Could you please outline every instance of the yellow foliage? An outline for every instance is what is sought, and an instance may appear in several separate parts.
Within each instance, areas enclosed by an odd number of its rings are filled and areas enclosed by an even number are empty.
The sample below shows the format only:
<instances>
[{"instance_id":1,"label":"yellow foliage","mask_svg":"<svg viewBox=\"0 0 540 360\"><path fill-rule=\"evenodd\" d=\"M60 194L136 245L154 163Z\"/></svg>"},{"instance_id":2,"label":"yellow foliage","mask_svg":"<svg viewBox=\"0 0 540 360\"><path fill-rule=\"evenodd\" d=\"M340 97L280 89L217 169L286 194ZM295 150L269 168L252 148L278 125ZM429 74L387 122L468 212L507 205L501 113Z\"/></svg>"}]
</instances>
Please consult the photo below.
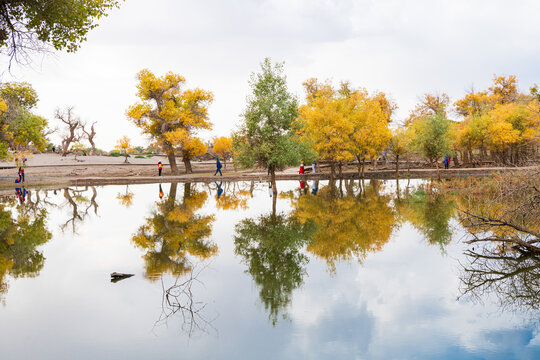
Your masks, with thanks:
<instances>
[{"instance_id":1,"label":"yellow foliage","mask_svg":"<svg viewBox=\"0 0 540 360\"><path fill-rule=\"evenodd\" d=\"M115 147L115 149L124 154L128 154L134 151L133 150L133 149L130 142L131 140L127 136L123 136L122 138L118 140L117 144Z\"/></svg>"},{"instance_id":2,"label":"yellow foliage","mask_svg":"<svg viewBox=\"0 0 540 360\"><path fill-rule=\"evenodd\" d=\"M320 189L318 196L300 196L293 204L293 215L303 224L314 221L317 230L307 248L308 251L326 260L331 272L335 271L335 263L339 261L356 259L361 263L369 252L380 251L389 239L395 224L395 215L389 203L389 198L377 195L374 187L370 186L362 198L352 197L336 198L330 185Z\"/></svg>"},{"instance_id":3,"label":"yellow foliage","mask_svg":"<svg viewBox=\"0 0 540 360\"><path fill-rule=\"evenodd\" d=\"M200 89L182 90L181 86L185 83L185 77L170 72L159 78L154 75L150 70L144 69L137 74L137 95L142 101L130 107L126 113L127 117L142 129L143 133L151 136L155 141L168 155L180 150L184 155L193 154L201 154L202 149L206 149L200 140L195 140L195 132L200 129L211 129L212 125L209 121L208 112L208 106L213 100L213 93Z\"/></svg>"},{"instance_id":4,"label":"yellow foliage","mask_svg":"<svg viewBox=\"0 0 540 360\"><path fill-rule=\"evenodd\" d=\"M217 154L218 154L219 157L224 158L228 156L232 151L232 138L230 137L222 137L224 136L217 138L214 140L213 152Z\"/></svg>"},{"instance_id":5,"label":"yellow foliage","mask_svg":"<svg viewBox=\"0 0 540 360\"><path fill-rule=\"evenodd\" d=\"M300 107L296 127L300 129L299 135L307 138L321 158L332 161L348 161L356 158L372 157L385 148L391 136L388 124L391 114L395 107L386 97L384 93L377 93L371 98L365 89L351 89L348 83L342 83L339 90L335 90L329 82L318 83L316 79L308 79L304 84L306 95L307 104Z\"/></svg>"},{"instance_id":6,"label":"yellow foliage","mask_svg":"<svg viewBox=\"0 0 540 360\"><path fill-rule=\"evenodd\" d=\"M446 117L447 108L449 104L450 100L449 96L445 93L439 94L433 94L425 93L416 107L411 112L404 124L408 126L414 122L418 119L433 115L441 110Z\"/></svg>"}]
</instances>

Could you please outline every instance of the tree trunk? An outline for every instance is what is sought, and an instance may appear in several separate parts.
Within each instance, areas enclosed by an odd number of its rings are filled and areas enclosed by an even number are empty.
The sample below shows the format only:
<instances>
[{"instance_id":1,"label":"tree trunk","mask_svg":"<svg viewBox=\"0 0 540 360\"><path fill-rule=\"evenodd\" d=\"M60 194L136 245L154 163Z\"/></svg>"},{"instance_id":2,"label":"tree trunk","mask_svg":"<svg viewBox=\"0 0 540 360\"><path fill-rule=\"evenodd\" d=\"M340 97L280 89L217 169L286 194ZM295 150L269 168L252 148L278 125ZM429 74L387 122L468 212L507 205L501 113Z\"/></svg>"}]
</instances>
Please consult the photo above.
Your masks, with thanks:
<instances>
[{"instance_id":1,"label":"tree trunk","mask_svg":"<svg viewBox=\"0 0 540 360\"><path fill-rule=\"evenodd\" d=\"M396 178L399 179L399 155L396 155Z\"/></svg>"},{"instance_id":2,"label":"tree trunk","mask_svg":"<svg viewBox=\"0 0 540 360\"><path fill-rule=\"evenodd\" d=\"M89 137L89 141L91 145L91 149L89 153L89 155L94 155L95 153L95 144L92 138L91 140Z\"/></svg>"},{"instance_id":3,"label":"tree trunk","mask_svg":"<svg viewBox=\"0 0 540 360\"><path fill-rule=\"evenodd\" d=\"M272 165L270 170L271 172L271 178L272 190L274 195L274 199L277 195L276 179L275 176L275 167L273 166Z\"/></svg>"},{"instance_id":4,"label":"tree trunk","mask_svg":"<svg viewBox=\"0 0 540 360\"><path fill-rule=\"evenodd\" d=\"M175 157L174 153L168 153L167 155L171 169L171 173L174 175L177 175L178 173L178 169L176 161L176 157Z\"/></svg>"},{"instance_id":5,"label":"tree trunk","mask_svg":"<svg viewBox=\"0 0 540 360\"><path fill-rule=\"evenodd\" d=\"M332 179L335 179L335 163L332 161L330 165L331 169L331 173L330 176L331 174L330 178Z\"/></svg>"},{"instance_id":6,"label":"tree trunk","mask_svg":"<svg viewBox=\"0 0 540 360\"><path fill-rule=\"evenodd\" d=\"M184 186L184 199L192 197L191 196L191 183L185 183Z\"/></svg>"},{"instance_id":7,"label":"tree trunk","mask_svg":"<svg viewBox=\"0 0 540 360\"><path fill-rule=\"evenodd\" d=\"M342 162L340 161L338 164L339 175L340 179L343 178L342 166L343 166Z\"/></svg>"},{"instance_id":8,"label":"tree trunk","mask_svg":"<svg viewBox=\"0 0 540 360\"><path fill-rule=\"evenodd\" d=\"M365 167L365 159L362 159L361 170L361 179L364 179Z\"/></svg>"},{"instance_id":9,"label":"tree trunk","mask_svg":"<svg viewBox=\"0 0 540 360\"><path fill-rule=\"evenodd\" d=\"M183 160L182 160L185 166L186 174L193 173L191 164L190 159L189 157L183 156Z\"/></svg>"},{"instance_id":10,"label":"tree trunk","mask_svg":"<svg viewBox=\"0 0 540 360\"><path fill-rule=\"evenodd\" d=\"M128 163L128 155L126 152L125 156L125 160L124 163Z\"/></svg>"},{"instance_id":11,"label":"tree trunk","mask_svg":"<svg viewBox=\"0 0 540 360\"><path fill-rule=\"evenodd\" d=\"M357 160L358 174L359 180L362 176L362 160L357 155Z\"/></svg>"},{"instance_id":12,"label":"tree trunk","mask_svg":"<svg viewBox=\"0 0 540 360\"><path fill-rule=\"evenodd\" d=\"M276 191L275 193L274 191L274 196L272 198L272 218L274 221L276 217L277 207L277 196ZM275 180L273 183L273 188L274 190L275 191Z\"/></svg>"},{"instance_id":13,"label":"tree trunk","mask_svg":"<svg viewBox=\"0 0 540 360\"><path fill-rule=\"evenodd\" d=\"M177 187L178 183L171 183L171 184L168 201L170 201L174 203L176 200ZM185 185L187 186L189 183Z\"/></svg>"}]
</instances>

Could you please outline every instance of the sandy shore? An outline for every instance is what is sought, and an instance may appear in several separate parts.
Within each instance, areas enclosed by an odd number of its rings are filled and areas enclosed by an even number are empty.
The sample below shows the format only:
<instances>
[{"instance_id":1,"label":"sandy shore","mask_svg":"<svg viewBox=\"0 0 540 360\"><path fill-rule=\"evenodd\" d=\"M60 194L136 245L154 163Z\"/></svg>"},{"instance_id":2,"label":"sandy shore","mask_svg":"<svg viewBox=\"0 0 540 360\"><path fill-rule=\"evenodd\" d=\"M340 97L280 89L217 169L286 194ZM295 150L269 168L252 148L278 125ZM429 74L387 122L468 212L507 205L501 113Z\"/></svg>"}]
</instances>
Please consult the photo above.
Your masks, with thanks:
<instances>
[{"instance_id":1,"label":"sandy shore","mask_svg":"<svg viewBox=\"0 0 540 360\"><path fill-rule=\"evenodd\" d=\"M129 163L124 163L124 157L95 156L77 157L72 156L64 157L54 154L40 154L28 159L25 172L25 186L31 187L51 185L91 185L124 184L165 182L209 182L217 180L213 175L215 171L215 162L211 161L203 162L192 162L194 174L186 174L180 158L178 164L181 175L171 175L166 156L155 156L151 158L129 158ZM492 167L488 168L452 168L448 170L441 170L441 176L447 178L462 176L485 176L494 172L513 171L528 168L507 168ZM269 176L263 171L235 171L231 163L226 168L222 169L223 173L222 181L240 181L244 180L269 181ZM325 169L320 174L311 174L309 169L305 175L298 174L298 168L290 168L276 174L276 180L296 180L329 179L329 170ZM14 188L14 181L17 176L17 170L12 163L0 162L0 188ZM400 178L428 178L437 176L435 169L411 169L410 175L405 168L400 170ZM365 174L365 178L388 179L395 178L395 172L391 166L387 166L374 170L368 170ZM358 178L357 171L352 167L343 173L344 178ZM157 164L160 160L164 165L163 177L159 178L157 172Z\"/></svg>"}]
</instances>

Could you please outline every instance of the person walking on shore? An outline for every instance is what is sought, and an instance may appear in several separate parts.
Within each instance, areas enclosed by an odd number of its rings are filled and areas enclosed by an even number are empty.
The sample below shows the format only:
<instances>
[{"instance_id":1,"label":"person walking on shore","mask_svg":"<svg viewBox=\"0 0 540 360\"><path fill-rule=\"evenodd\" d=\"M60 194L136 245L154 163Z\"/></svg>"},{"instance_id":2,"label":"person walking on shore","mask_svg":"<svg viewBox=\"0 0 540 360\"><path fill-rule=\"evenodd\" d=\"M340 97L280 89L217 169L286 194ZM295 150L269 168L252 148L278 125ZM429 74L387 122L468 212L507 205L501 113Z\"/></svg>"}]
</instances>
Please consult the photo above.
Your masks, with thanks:
<instances>
[{"instance_id":1,"label":"person walking on shore","mask_svg":"<svg viewBox=\"0 0 540 360\"><path fill-rule=\"evenodd\" d=\"M162 173L163 165L161 161L159 162L158 163L158 176L162 176Z\"/></svg>"},{"instance_id":2,"label":"person walking on shore","mask_svg":"<svg viewBox=\"0 0 540 360\"><path fill-rule=\"evenodd\" d=\"M449 163L450 159L448 155L446 157L445 155L444 162L444 168L447 169L449 168Z\"/></svg>"},{"instance_id":3,"label":"person walking on shore","mask_svg":"<svg viewBox=\"0 0 540 360\"><path fill-rule=\"evenodd\" d=\"M219 158L217 158L216 161L216 172L214 174L215 177L219 171L220 176L222 176L222 172L221 171L222 165L220 161L219 162Z\"/></svg>"},{"instance_id":4,"label":"person walking on shore","mask_svg":"<svg viewBox=\"0 0 540 360\"><path fill-rule=\"evenodd\" d=\"M19 174L19 182L20 182L24 183L25 181L24 171L24 167L20 166L22 167L19 167L18 176Z\"/></svg>"}]
</instances>

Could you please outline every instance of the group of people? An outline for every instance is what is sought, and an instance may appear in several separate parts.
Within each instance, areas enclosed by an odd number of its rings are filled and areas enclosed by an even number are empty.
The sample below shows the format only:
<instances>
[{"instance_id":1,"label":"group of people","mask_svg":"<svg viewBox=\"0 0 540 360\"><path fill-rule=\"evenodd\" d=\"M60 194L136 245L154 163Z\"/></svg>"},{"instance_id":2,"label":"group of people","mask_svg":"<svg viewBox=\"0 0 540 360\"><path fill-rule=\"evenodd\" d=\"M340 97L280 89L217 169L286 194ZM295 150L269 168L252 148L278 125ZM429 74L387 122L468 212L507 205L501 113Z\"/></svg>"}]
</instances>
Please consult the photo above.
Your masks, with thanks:
<instances>
[{"instance_id":1,"label":"group of people","mask_svg":"<svg viewBox=\"0 0 540 360\"><path fill-rule=\"evenodd\" d=\"M305 172L305 167L303 163L300 165L299 174L304 174ZM311 168L312 168L312 173L315 174L316 172L316 161L313 161Z\"/></svg>"},{"instance_id":2,"label":"group of people","mask_svg":"<svg viewBox=\"0 0 540 360\"><path fill-rule=\"evenodd\" d=\"M222 176L222 174L221 170L223 166L218 157L216 160L216 171L214 174L215 177L219 171L220 176ZM158 176L162 176L163 165L161 161L157 163L158 167Z\"/></svg>"},{"instance_id":3,"label":"group of people","mask_svg":"<svg viewBox=\"0 0 540 360\"><path fill-rule=\"evenodd\" d=\"M17 188L15 189L16 195L22 205L24 203L26 199L26 194L27 196L28 192L23 186L22 190L21 188Z\"/></svg>"}]
</instances>

